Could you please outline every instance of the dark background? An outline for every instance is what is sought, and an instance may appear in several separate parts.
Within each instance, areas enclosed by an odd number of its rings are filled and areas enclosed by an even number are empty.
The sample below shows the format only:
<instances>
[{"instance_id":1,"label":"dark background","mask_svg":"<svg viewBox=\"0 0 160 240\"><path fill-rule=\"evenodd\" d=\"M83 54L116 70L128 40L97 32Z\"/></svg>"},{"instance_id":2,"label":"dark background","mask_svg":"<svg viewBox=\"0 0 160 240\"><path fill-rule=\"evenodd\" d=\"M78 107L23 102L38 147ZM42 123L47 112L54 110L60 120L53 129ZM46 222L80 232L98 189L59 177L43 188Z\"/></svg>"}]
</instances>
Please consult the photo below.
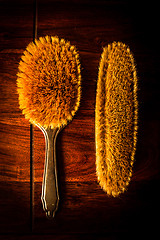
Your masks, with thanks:
<instances>
[{"instance_id":1,"label":"dark background","mask_svg":"<svg viewBox=\"0 0 160 240\"><path fill-rule=\"evenodd\" d=\"M34 16L33 1L29 0L22 1L0 0L0 161L1 165L0 184L0 239L120 239L120 234L129 237L138 236L150 233L156 236L159 226L159 162L160 158L159 143L160 138L159 91L160 66L159 55L159 6L157 1L122 1L82 0L38 1L37 8L38 15L37 28L37 36L56 35L69 41L79 49L82 69L82 95L80 108L73 120L59 135L57 141L57 154L60 201L59 209L53 221L47 220L41 206L41 188L45 150L43 134L35 127L34 129L34 214L31 218L30 177L30 125L21 113L18 104L18 96L16 90L16 75L21 55L26 47L33 39L33 20ZM102 48L113 41L121 41L129 45L136 61L139 84L138 98L139 102L139 129L137 149L132 179L127 192L117 198L110 198L102 191L97 183L95 164L95 103L98 69Z\"/></svg>"}]
</instances>

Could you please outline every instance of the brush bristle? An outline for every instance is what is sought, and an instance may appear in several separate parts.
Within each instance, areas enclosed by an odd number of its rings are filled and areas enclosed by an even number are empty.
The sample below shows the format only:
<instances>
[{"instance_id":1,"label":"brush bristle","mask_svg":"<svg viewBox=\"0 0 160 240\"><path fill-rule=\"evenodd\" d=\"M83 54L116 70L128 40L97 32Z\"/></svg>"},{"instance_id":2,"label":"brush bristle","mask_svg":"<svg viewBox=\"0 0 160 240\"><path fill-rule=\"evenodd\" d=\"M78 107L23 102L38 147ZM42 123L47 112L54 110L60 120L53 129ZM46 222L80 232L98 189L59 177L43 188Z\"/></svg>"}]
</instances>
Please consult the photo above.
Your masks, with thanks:
<instances>
[{"instance_id":1,"label":"brush bristle","mask_svg":"<svg viewBox=\"0 0 160 240\"><path fill-rule=\"evenodd\" d=\"M19 71L17 75L17 84L19 96L19 102L20 108L27 119L29 119L31 123L40 125L46 128L49 127L53 128L56 127L60 127L67 124L67 122L71 120L78 108L80 103L81 89L81 72L80 67L79 56L74 45L73 47L69 42L59 38L46 36L47 37L40 37L39 40L35 40L35 43L31 42L27 47L22 56L19 65Z\"/></svg>"},{"instance_id":2,"label":"brush bristle","mask_svg":"<svg viewBox=\"0 0 160 240\"><path fill-rule=\"evenodd\" d=\"M117 196L126 190L131 178L136 148L137 138L137 132L138 128L137 124L138 118L137 84L137 75L133 56L130 51L129 47L120 42L113 42L113 43L104 48L101 57L97 86L95 117L96 147L96 171L99 183L103 189L108 195Z\"/></svg>"}]
</instances>

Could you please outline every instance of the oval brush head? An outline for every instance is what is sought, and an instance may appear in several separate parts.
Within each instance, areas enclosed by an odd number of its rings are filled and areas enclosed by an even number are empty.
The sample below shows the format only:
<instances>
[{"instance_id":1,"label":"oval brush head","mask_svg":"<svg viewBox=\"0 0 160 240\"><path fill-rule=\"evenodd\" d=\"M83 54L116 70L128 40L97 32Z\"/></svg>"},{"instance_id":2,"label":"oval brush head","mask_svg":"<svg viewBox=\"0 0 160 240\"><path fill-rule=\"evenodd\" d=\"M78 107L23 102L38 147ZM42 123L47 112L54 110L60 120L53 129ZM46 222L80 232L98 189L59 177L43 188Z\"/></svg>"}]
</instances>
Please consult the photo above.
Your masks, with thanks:
<instances>
[{"instance_id":1,"label":"oval brush head","mask_svg":"<svg viewBox=\"0 0 160 240\"><path fill-rule=\"evenodd\" d=\"M137 127L138 112L137 89L137 75L134 60L129 48L124 44L120 42L113 42L113 43L104 48L101 57L97 86L95 117L96 147L96 171L99 183L103 189L108 195L117 196L126 190L132 175L132 170L136 148L138 125Z\"/></svg>"},{"instance_id":2,"label":"oval brush head","mask_svg":"<svg viewBox=\"0 0 160 240\"><path fill-rule=\"evenodd\" d=\"M22 109L24 115L32 123L37 125L38 124L46 128L49 127L53 128L68 124L66 123L71 120L78 108L80 103L81 87L81 80L79 56L75 47L70 45L71 44L63 39L60 40L58 37L51 37L47 36L45 37L41 37L33 43L33 42L29 44L24 52L21 60L19 64L19 69L17 83L18 88L20 109Z\"/></svg>"},{"instance_id":3,"label":"oval brush head","mask_svg":"<svg viewBox=\"0 0 160 240\"><path fill-rule=\"evenodd\" d=\"M19 71L17 75L17 84L19 96L19 104L26 118L30 120L30 122L36 125L41 129L45 136L46 148L45 163L42 188L42 195L41 197L44 210L46 211L47 217L52 218L54 215L58 207L59 198L58 189L56 163L56 149L55 145L58 132L63 127L71 120L78 108L80 103L81 87L81 77L79 57L75 47L70 45L71 44L63 39L60 40L58 37L51 37L47 36L45 37L41 37L33 43L33 42L29 44L24 52L19 65Z\"/></svg>"}]
</instances>

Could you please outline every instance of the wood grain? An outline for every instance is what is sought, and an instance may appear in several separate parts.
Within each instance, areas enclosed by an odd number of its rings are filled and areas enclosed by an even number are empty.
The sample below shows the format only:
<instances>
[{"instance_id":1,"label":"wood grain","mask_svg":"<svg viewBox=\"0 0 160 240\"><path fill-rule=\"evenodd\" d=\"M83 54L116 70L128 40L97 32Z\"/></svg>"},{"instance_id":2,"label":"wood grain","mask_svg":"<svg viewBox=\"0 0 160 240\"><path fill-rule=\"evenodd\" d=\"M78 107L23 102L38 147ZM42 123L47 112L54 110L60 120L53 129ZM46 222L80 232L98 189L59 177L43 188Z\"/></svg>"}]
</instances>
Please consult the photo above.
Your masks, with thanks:
<instances>
[{"instance_id":1,"label":"wood grain","mask_svg":"<svg viewBox=\"0 0 160 240\"><path fill-rule=\"evenodd\" d=\"M147 5L139 6L135 1L132 5L124 1L85 1L81 0L63 1L39 0L37 5L38 15L38 37L48 35L56 35L70 41L78 50L80 55L82 68L82 95L80 108L72 122L61 131L57 140L57 157L60 198L60 205L54 220L48 222L42 209L41 198L41 189L45 151L45 147L43 134L36 128L34 130L35 206L33 234L30 233L29 224L30 201L29 190L29 157L30 151L29 124L19 110L16 89L16 73L20 57L27 44L32 41L33 21L33 1L11 1L7 0L1 4L0 25L1 32L0 39L0 86L1 90L0 105L0 134L1 188L2 198L0 203L1 235L2 239L42 239L47 236L47 239L117 239L117 233L128 232L146 232L152 231L156 233L157 228L156 219L159 202L157 191L159 187L159 138L160 134L159 95L158 81L159 77L159 63L158 54L155 50L156 28L157 18L155 13L152 19L148 19L149 13L156 11L156 7ZM129 45L136 61L139 81L139 129L137 151L132 180L126 193L117 198L109 198L100 188L97 182L95 167L95 100L99 61L103 47L113 41L121 41Z\"/></svg>"},{"instance_id":2,"label":"wood grain","mask_svg":"<svg viewBox=\"0 0 160 240\"><path fill-rule=\"evenodd\" d=\"M0 183L0 190L1 194L0 207L1 211L0 216L0 233L23 232L29 231L30 205L30 195L29 188L30 184L29 169L29 151L30 153L29 144L29 127L28 123L24 118L19 110L17 90L16 89L16 75L21 54L27 43L31 41L32 37L32 5L31 1L25 2L23 4L17 1L13 3L12 1L1 1L0 14L0 72L0 152L1 166Z\"/></svg>"}]
</instances>

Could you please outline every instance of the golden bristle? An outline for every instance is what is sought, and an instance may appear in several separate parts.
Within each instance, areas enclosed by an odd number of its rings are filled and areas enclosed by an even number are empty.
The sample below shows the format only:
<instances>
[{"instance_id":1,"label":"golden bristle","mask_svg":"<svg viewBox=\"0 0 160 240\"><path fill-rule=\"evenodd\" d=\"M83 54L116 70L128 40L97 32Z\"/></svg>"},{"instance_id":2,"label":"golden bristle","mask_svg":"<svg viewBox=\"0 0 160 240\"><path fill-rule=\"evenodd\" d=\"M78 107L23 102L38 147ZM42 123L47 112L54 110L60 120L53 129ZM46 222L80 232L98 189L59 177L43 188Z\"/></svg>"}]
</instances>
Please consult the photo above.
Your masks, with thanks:
<instances>
[{"instance_id":1,"label":"golden bristle","mask_svg":"<svg viewBox=\"0 0 160 240\"><path fill-rule=\"evenodd\" d=\"M138 111L137 88L137 75L133 56L129 48L124 44L120 42L113 42L113 43L104 48L101 57L97 86L95 117L96 156L96 171L98 179L100 185L107 194L115 197L126 190L131 178L134 159L136 150L138 123Z\"/></svg>"},{"instance_id":2,"label":"golden bristle","mask_svg":"<svg viewBox=\"0 0 160 240\"><path fill-rule=\"evenodd\" d=\"M71 120L78 108L80 103L81 89L81 74L79 56L75 47L70 44L71 43L57 37L51 37L47 36L45 37L40 37L39 40L35 40L35 43L31 42L27 47L22 56L19 65L19 71L17 75L17 84L19 96L19 105L25 115L26 119L29 119L31 123L40 125L46 128L49 127L53 128L56 127L60 127L66 125L69 120Z\"/></svg>"}]
</instances>

